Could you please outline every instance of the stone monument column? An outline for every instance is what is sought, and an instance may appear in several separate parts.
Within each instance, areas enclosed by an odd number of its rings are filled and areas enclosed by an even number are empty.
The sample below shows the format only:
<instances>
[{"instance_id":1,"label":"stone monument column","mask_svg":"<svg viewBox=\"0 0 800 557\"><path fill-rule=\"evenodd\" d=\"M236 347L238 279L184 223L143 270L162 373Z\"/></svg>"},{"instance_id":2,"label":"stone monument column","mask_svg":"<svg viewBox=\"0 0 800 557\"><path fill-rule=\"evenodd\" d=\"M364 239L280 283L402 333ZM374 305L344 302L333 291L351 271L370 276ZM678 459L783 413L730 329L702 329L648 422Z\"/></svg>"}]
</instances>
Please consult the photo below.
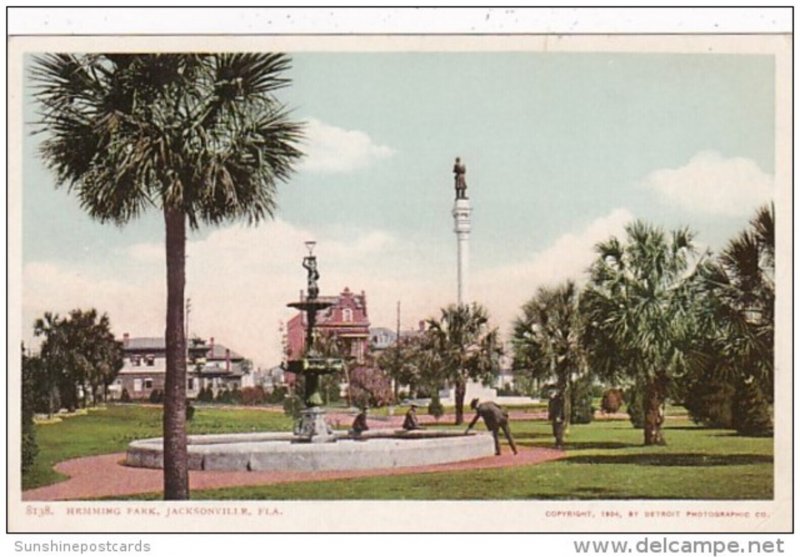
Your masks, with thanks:
<instances>
[{"instance_id":1,"label":"stone monument column","mask_svg":"<svg viewBox=\"0 0 800 557\"><path fill-rule=\"evenodd\" d=\"M458 304L466 304L470 302L468 283L469 245L469 237L471 230L471 206L470 201L466 194L467 187L465 178L466 168L459 158L456 158L453 170L455 177L455 191L456 195L452 213L454 221L454 231L457 237L458 268L457 266Z\"/></svg>"}]
</instances>

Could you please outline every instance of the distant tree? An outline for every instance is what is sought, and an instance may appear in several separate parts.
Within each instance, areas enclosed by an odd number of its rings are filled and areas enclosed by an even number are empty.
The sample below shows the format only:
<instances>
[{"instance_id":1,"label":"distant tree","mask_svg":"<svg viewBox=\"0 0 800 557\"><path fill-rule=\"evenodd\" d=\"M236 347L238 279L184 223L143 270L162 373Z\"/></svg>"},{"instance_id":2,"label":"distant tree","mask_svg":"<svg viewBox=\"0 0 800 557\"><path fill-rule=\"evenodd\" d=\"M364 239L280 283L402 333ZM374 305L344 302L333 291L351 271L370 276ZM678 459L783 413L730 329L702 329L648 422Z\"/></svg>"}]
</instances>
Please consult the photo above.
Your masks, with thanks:
<instances>
[{"instance_id":1,"label":"distant tree","mask_svg":"<svg viewBox=\"0 0 800 557\"><path fill-rule=\"evenodd\" d=\"M582 321L579 309L579 293L573 281L567 281L553 288L540 287L535 296L523 305L521 315L514 320L512 342L514 353L514 369L537 380L553 380L557 390L561 393L565 402L565 415L570 421L574 413L572 407L577 400L573 392L576 381L588 374L582 342ZM581 403L580 418L583 422L591 412L591 394L582 392L579 397ZM585 404L588 395L588 410Z\"/></svg>"},{"instance_id":2,"label":"distant tree","mask_svg":"<svg viewBox=\"0 0 800 557\"><path fill-rule=\"evenodd\" d=\"M463 423L464 415L464 402L467 381L474 380L489 384L496 378L499 372L499 361L502 351L498 330L489 326L489 318L486 309L477 304L451 305L441 310L440 319L429 319L427 323L429 331L427 337L430 341L428 357L436 365L431 367L437 375L441 372L443 379L455 387L456 425Z\"/></svg>"},{"instance_id":3,"label":"distant tree","mask_svg":"<svg viewBox=\"0 0 800 557\"><path fill-rule=\"evenodd\" d=\"M350 372L349 395L352 404L361 407L367 406L372 407L379 407L387 405L393 402L394 398L390 378L379 367L357 366Z\"/></svg>"},{"instance_id":4,"label":"distant tree","mask_svg":"<svg viewBox=\"0 0 800 557\"><path fill-rule=\"evenodd\" d=\"M111 332L109 317L104 314L98 318L96 310L92 309L87 311L75 309L64 319L51 313L45 313L44 317L36 320L34 327L34 336L43 337L40 353L43 363L43 369L40 376L43 383L41 389L48 392L58 388L60 403L70 410L74 410L79 404L79 389L84 390L83 405L90 394L93 401L97 400L99 388L103 386L103 391L113 382L123 364L123 353L122 344L115 340Z\"/></svg>"}]
</instances>

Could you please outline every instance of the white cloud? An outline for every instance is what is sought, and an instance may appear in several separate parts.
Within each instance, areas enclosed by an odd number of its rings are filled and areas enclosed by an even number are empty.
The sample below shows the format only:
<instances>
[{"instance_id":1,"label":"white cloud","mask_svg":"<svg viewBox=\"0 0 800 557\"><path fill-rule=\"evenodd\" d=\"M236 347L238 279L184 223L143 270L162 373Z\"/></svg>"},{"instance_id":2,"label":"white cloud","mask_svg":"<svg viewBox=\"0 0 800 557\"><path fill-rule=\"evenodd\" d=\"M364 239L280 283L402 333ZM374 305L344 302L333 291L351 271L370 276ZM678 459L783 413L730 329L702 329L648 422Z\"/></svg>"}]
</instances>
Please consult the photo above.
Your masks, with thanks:
<instances>
[{"instance_id":1,"label":"white cloud","mask_svg":"<svg viewBox=\"0 0 800 557\"><path fill-rule=\"evenodd\" d=\"M620 208L591 222L582 230L576 233L567 233L557 238L553 244L524 261L476 273L474 284L473 297L489 308L495 322L501 325L501 330L505 330L518 313L521 306L527 300L542 286L552 286L569 278L580 284L586 280L586 271L596 256L594 249L596 244L613 236L624 236L624 226L635 218L627 209Z\"/></svg>"},{"instance_id":2,"label":"white cloud","mask_svg":"<svg viewBox=\"0 0 800 557\"><path fill-rule=\"evenodd\" d=\"M306 285L306 273L301 264L305 252L304 241L316 236L310 231L279 219L256 227L240 225L213 230L206 238L187 242L186 296L193 300L189 323L190 332L215 339L266 367L281 361L279 323L293 317L294 311L286 307ZM402 302L402 328L416 327L419 320L438 315L438 309L456 300L453 244L442 245L395 237L385 231L340 228L321 235L315 252L319 255L322 293L333 294L344 288L366 292L370 322L375 326L395 326L397 300ZM165 310L165 275L161 243L133 245L120 264L93 269L76 264L28 263L24 270L23 297L26 334L33 320L45 311L64 313L76 307L94 307L109 314L116 335L128 332L134 336L157 336L163 334ZM594 257L593 245L613 234L622 235L624 225L634 217L626 210L619 209L587 225L583 230L561 236L549 247L516 264L490 269L471 268L473 298L487 306L494 321L505 331L521 305L539 286L569 278L579 279Z\"/></svg>"},{"instance_id":3,"label":"white cloud","mask_svg":"<svg viewBox=\"0 0 800 557\"><path fill-rule=\"evenodd\" d=\"M652 172L642 180L643 186L655 190L666 203L676 205L691 211L730 216L747 216L759 205L771 199L773 192L773 176L763 172L753 160L741 157L725 158L715 151L704 151L697 154L684 166L673 169L660 169Z\"/></svg>"},{"instance_id":4,"label":"white cloud","mask_svg":"<svg viewBox=\"0 0 800 557\"><path fill-rule=\"evenodd\" d=\"M305 149L307 156L301 165L301 169L309 172L323 174L341 174L364 168L376 161L388 158L394 154L394 150L387 146L376 144L368 134L362 131L341 129L312 118L308 120L306 130L307 142Z\"/></svg>"},{"instance_id":5,"label":"white cloud","mask_svg":"<svg viewBox=\"0 0 800 557\"><path fill-rule=\"evenodd\" d=\"M94 270L43 262L30 262L23 266L23 337L29 341L33 321L47 311L65 315L71 310L95 308L102 313L108 313L115 333L119 335L127 331L141 331L141 336L159 335L164 328L165 288L163 282L163 271L156 275L157 279L136 280L131 273L123 273L117 278L104 277L102 272Z\"/></svg>"}]
</instances>

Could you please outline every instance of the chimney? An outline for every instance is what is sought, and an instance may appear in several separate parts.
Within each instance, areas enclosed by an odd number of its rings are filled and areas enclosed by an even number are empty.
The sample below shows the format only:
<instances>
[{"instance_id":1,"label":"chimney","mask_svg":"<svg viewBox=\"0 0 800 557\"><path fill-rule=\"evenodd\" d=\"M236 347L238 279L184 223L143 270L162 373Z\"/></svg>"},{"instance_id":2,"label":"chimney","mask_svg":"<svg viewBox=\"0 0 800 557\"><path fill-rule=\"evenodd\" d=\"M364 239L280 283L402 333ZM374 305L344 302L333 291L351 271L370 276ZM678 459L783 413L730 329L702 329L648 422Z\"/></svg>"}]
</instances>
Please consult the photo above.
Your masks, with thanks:
<instances>
[{"instance_id":1,"label":"chimney","mask_svg":"<svg viewBox=\"0 0 800 557\"><path fill-rule=\"evenodd\" d=\"M420 320L418 324L419 330L419 332L424 332L426 327L425 326L425 322L424 320Z\"/></svg>"},{"instance_id":2,"label":"chimney","mask_svg":"<svg viewBox=\"0 0 800 557\"><path fill-rule=\"evenodd\" d=\"M123 347L126 348L128 347L130 339L130 336L128 332L125 332L123 335Z\"/></svg>"},{"instance_id":3,"label":"chimney","mask_svg":"<svg viewBox=\"0 0 800 557\"><path fill-rule=\"evenodd\" d=\"M226 371L228 374L231 370L231 366L230 351L231 350L226 348L225 352L226 364Z\"/></svg>"}]
</instances>

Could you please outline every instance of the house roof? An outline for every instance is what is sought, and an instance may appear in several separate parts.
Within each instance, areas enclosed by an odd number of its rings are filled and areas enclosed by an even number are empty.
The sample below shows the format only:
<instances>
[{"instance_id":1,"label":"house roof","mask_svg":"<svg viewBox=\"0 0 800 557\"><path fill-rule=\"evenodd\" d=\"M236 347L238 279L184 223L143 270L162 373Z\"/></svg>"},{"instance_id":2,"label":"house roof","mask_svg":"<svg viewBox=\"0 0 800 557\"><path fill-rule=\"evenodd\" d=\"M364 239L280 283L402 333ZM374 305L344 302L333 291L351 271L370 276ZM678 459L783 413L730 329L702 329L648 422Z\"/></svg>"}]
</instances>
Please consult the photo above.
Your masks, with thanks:
<instances>
[{"instance_id":1,"label":"house roof","mask_svg":"<svg viewBox=\"0 0 800 557\"><path fill-rule=\"evenodd\" d=\"M166 350L165 339L160 337L140 337L138 338L128 338L124 345L125 350Z\"/></svg>"},{"instance_id":2,"label":"house roof","mask_svg":"<svg viewBox=\"0 0 800 557\"><path fill-rule=\"evenodd\" d=\"M165 339L161 337L139 337L135 338L128 338L124 346L124 351L166 351L166 346ZM208 344L196 346L190 344L190 349L194 352L206 349L208 350L206 357L212 360L225 360L227 346L217 343L212 346ZM241 360L245 358L233 350L230 350L230 360Z\"/></svg>"},{"instance_id":3,"label":"house roof","mask_svg":"<svg viewBox=\"0 0 800 557\"><path fill-rule=\"evenodd\" d=\"M226 357L226 351L227 347L223 345L214 343L213 347L209 346L208 347L210 350L207 356L208 359L215 359L224 360ZM239 360L244 359L243 356L232 350L230 350L230 360Z\"/></svg>"}]
</instances>

